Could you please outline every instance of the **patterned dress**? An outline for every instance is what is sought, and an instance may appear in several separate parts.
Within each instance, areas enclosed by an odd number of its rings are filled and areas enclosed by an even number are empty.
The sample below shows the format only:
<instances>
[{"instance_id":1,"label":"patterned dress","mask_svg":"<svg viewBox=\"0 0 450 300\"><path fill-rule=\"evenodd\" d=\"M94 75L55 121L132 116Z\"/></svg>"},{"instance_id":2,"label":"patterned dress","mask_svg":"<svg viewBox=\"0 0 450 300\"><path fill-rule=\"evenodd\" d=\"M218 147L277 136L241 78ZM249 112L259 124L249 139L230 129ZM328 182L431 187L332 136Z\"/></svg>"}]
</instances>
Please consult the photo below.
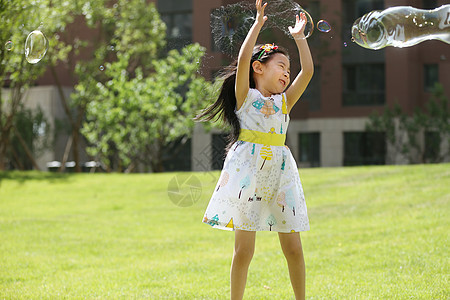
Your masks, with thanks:
<instances>
[{"instance_id":1,"label":"patterned dress","mask_svg":"<svg viewBox=\"0 0 450 300\"><path fill-rule=\"evenodd\" d=\"M296 163L292 154L287 146L274 146L237 140L232 146L227 154L221 174L203 218L203 222L215 228L227 230L233 230L291 232L305 231L309 230L309 223L304 195ZM285 134L289 123L289 117L284 94L277 94L270 97L264 97L257 89L250 89L244 103L236 113L240 122L241 128L260 132L278 134Z\"/></svg>"}]
</instances>

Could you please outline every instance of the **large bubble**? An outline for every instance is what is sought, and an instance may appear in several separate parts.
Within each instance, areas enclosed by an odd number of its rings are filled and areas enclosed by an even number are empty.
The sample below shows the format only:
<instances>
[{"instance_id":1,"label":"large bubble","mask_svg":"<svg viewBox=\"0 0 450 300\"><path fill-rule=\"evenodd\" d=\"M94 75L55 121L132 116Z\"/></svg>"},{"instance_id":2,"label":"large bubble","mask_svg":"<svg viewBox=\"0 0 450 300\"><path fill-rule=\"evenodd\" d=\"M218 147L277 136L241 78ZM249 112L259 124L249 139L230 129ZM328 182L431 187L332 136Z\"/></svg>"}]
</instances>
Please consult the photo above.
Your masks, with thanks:
<instances>
[{"instance_id":1,"label":"large bubble","mask_svg":"<svg viewBox=\"0 0 450 300\"><path fill-rule=\"evenodd\" d=\"M249 30L255 21L256 11L254 3L243 2L238 3L214 9L211 15L211 25L213 38L216 46L219 51L232 55L236 55ZM304 33L306 37L310 36L314 29L314 24L310 15L297 3L291 0L270 0L265 10L265 14L268 18L263 27L262 31L267 28L277 28L284 32L287 36L291 37L288 27L290 26L295 27L295 16L302 12L306 13L307 21Z\"/></svg>"},{"instance_id":2,"label":"large bubble","mask_svg":"<svg viewBox=\"0 0 450 300\"><path fill-rule=\"evenodd\" d=\"M38 63L45 55L48 49L48 41L45 35L39 30L33 30L27 37L25 44L25 56L28 62L32 64Z\"/></svg>"},{"instance_id":3,"label":"large bubble","mask_svg":"<svg viewBox=\"0 0 450 300\"><path fill-rule=\"evenodd\" d=\"M362 47L375 50L383 48L387 46L400 47L409 47L427 40L439 40L444 42L450 44L450 5L444 5L439 8L432 10L419 9L408 6L402 6L392 7L382 11L373 11L356 20L352 27L352 40Z\"/></svg>"}]
</instances>

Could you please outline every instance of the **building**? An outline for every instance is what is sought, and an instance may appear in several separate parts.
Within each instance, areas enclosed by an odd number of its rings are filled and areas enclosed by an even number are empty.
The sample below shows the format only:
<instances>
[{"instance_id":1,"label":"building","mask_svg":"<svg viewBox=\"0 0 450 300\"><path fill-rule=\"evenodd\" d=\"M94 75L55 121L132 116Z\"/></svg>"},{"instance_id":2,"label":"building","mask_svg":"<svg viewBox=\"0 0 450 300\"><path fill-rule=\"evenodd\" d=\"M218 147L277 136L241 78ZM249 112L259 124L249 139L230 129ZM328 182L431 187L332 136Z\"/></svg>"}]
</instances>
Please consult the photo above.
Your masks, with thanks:
<instances>
[{"instance_id":1,"label":"building","mask_svg":"<svg viewBox=\"0 0 450 300\"><path fill-rule=\"evenodd\" d=\"M305 94L292 110L287 142L300 167L330 167L348 165L402 163L407 162L392 149L388 149L385 143L383 134L364 132L368 115L375 111L380 112L387 106L391 107L397 102L406 112L412 112L416 106L422 107L427 101L434 83L438 81L445 86L446 95L450 95L450 52L447 44L437 41L428 41L410 48L397 48L389 47L377 51L365 49L351 42L350 28L357 18L373 10L381 10L393 6L409 6L432 9L446 3L442 1L343 0L323 0L319 1L298 1L312 16L315 21L327 20L333 28L328 34L317 31L311 36L309 41L315 64L315 74ZM221 150L224 144L223 137L219 132L207 133L197 127L193 144L193 170L204 170L206 165L216 169L221 167ZM227 5L234 1L199 1L193 0L193 40L205 45L210 44L210 34L208 26L208 12L220 5ZM299 58L295 56L295 46L281 34L277 34L274 42L289 46L292 65ZM222 55L211 47L211 55L216 56ZM449 145L440 145L448 149ZM204 11L199 13L196 9Z\"/></svg>"},{"instance_id":2,"label":"building","mask_svg":"<svg viewBox=\"0 0 450 300\"><path fill-rule=\"evenodd\" d=\"M309 12L315 21L326 20L333 29L326 34L316 30L309 40L315 64L315 74L305 94L292 110L287 143L300 167L326 167L367 164L406 163L403 159L386 146L383 135L364 131L368 115L375 111L381 112L384 108L398 102L405 111L412 112L417 107L422 107L429 99L431 87L438 81L444 85L447 98L450 93L450 58L449 45L438 41L427 41L410 48L387 48L375 51L362 48L351 42L350 27L357 18L372 10L380 10L393 6L409 6L432 9L447 3L443 0L295 0ZM211 80L217 71L233 59L217 49L212 38L210 25L212 10L239 2L228 0L150 0L156 4L166 25L170 47L177 48L195 41L207 48L207 59L202 71ZM199 124L195 129L194 135L183 155L191 155L191 161L181 167L185 170L204 171L221 168L223 159L224 133L217 130L208 133ZM45 94L49 115L64 113L59 105L58 94L50 74L46 74L32 92ZM291 55L293 76L300 70L294 67L298 59L295 44L280 31L273 30L261 35L260 42L273 42L287 47ZM54 152L45 154L39 161L42 166L48 161L61 159L66 142L62 141ZM176 170L177 161L167 166L167 170ZM70 82L62 72L59 80ZM70 85L64 91L70 93ZM450 145L440 145L446 149Z\"/></svg>"}]
</instances>

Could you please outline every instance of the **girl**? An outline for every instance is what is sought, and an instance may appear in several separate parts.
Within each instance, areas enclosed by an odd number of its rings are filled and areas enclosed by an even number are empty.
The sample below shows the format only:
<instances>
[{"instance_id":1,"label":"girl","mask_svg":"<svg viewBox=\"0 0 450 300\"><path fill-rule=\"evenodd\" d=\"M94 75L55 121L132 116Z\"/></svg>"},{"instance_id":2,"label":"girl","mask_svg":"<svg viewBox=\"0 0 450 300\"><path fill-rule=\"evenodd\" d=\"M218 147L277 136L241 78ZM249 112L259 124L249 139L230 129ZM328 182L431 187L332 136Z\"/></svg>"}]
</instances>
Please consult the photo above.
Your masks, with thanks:
<instances>
[{"instance_id":1,"label":"girl","mask_svg":"<svg viewBox=\"0 0 450 300\"><path fill-rule=\"evenodd\" d=\"M296 299L305 299L305 267L299 231L309 231L309 224L304 196L296 163L289 149L284 145L289 119L289 113L306 88L313 74L313 62L304 33L306 22L305 14L297 15L295 27L288 27L298 47L302 69L290 86L290 64L287 52L274 44L269 44L254 47L260 31L267 18L263 13L268 3L262 4L262 0L256 0L257 17L241 47L237 62L229 66L217 101L196 117L197 120L208 121L219 117L232 126L226 157L221 175L204 216L203 222L220 229L235 231L235 244L231 270L231 299L242 299L246 283L248 268L254 252L256 231L277 231L283 252L287 260L290 277Z\"/></svg>"}]
</instances>

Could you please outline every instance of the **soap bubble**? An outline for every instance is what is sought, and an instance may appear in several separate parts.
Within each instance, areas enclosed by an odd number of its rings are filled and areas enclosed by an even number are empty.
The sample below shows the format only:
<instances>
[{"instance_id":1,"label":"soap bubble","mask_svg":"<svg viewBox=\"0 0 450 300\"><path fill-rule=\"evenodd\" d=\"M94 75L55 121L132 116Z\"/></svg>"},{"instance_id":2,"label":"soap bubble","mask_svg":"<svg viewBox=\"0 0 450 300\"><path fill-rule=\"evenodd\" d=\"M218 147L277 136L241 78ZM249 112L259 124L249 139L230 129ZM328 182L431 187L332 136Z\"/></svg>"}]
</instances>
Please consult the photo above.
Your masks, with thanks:
<instances>
[{"instance_id":1,"label":"soap bubble","mask_svg":"<svg viewBox=\"0 0 450 300\"><path fill-rule=\"evenodd\" d=\"M432 10L419 9L408 6L402 6L392 7L382 11L373 11L356 20L352 27L352 40L362 47L375 50L390 46L402 48L412 46L427 40L440 40L450 45L450 5L444 5L439 8Z\"/></svg>"},{"instance_id":2,"label":"soap bubble","mask_svg":"<svg viewBox=\"0 0 450 300\"><path fill-rule=\"evenodd\" d=\"M322 32L327 33L331 31L331 27L329 23L328 22L324 20L319 20L321 21L318 21L317 25L317 29Z\"/></svg>"},{"instance_id":3,"label":"soap bubble","mask_svg":"<svg viewBox=\"0 0 450 300\"><path fill-rule=\"evenodd\" d=\"M104 71L105 67L102 65L100 65L99 68L100 71Z\"/></svg>"},{"instance_id":4,"label":"soap bubble","mask_svg":"<svg viewBox=\"0 0 450 300\"><path fill-rule=\"evenodd\" d=\"M265 14L268 18L264 25L270 28L277 28L284 32L288 36L292 38L288 28L290 26L294 27L296 20L295 16L301 13L305 14L307 19L307 23L305 27L304 32L306 39L312 35L314 29L314 25L313 20L307 11L302 8L299 4L291 0L272 0L268 2L268 5L265 10Z\"/></svg>"},{"instance_id":5,"label":"soap bubble","mask_svg":"<svg viewBox=\"0 0 450 300\"><path fill-rule=\"evenodd\" d=\"M346 42L343 43L345 48L346 47L348 46Z\"/></svg>"},{"instance_id":6,"label":"soap bubble","mask_svg":"<svg viewBox=\"0 0 450 300\"><path fill-rule=\"evenodd\" d=\"M35 30L30 33L27 37L25 44L25 56L28 62L34 64L39 62L45 55L48 49L48 41L44 34L40 30Z\"/></svg>"},{"instance_id":7,"label":"soap bubble","mask_svg":"<svg viewBox=\"0 0 450 300\"><path fill-rule=\"evenodd\" d=\"M5 44L5 48L8 52L9 51L13 50L14 46L13 42L11 41L7 41Z\"/></svg>"},{"instance_id":8,"label":"soap bubble","mask_svg":"<svg viewBox=\"0 0 450 300\"><path fill-rule=\"evenodd\" d=\"M254 3L242 2L221 7L214 10L211 15L211 21L212 35L217 49L222 52L226 53L233 56L237 54L240 46L244 40L249 30L255 21L256 11ZM288 36L292 38L288 28L290 26L294 27L296 20L295 16L303 12L307 18L307 23L305 27L305 37L309 37L312 33L314 29L314 24L310 15L297 3L291 0L271 0L268 4L265 10L265 14L268 18L261 31L263 31L268 28L278 28Z\"/></svg>"}]
</instances>

